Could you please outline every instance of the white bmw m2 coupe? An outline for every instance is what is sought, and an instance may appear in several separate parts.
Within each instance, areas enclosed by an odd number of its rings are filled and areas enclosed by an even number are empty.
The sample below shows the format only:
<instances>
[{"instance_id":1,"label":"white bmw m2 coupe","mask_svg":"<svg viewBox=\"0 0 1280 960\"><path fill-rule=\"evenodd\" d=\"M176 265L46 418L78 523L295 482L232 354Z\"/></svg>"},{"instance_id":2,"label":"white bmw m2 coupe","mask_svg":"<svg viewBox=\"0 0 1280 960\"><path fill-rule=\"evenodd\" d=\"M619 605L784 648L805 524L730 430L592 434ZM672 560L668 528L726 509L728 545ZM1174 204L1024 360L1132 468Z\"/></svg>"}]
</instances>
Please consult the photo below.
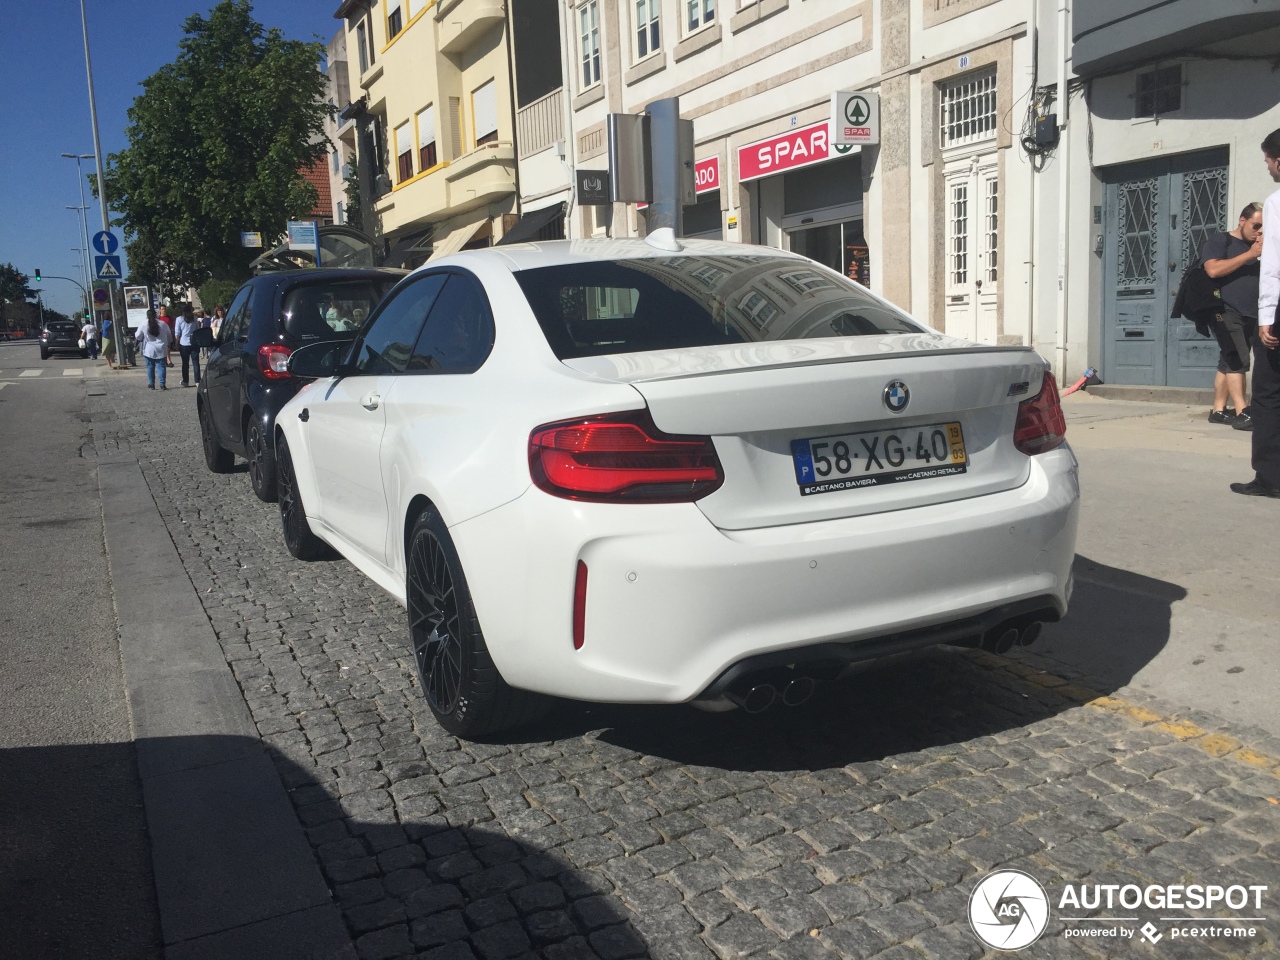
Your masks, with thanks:
<instances>
[{"instance_id":1,"label":"white bmw m2 coupe","mask_svg":"<svg viewBox=\"0 0 1280 960\"><path fill-rule=\"evenodd\" d=\"M1043 359L1029 348L980 345L938 334L846 278L799 256L751 245L673 239L666 233L646 240L559 241L464 252L428 264L397 284L351 342L303 346L289 359L291 375L312 380L279 413L275 439L283 536L293 556L312 559L331 546L407 607L410 644L428 704L445 729L466 738L533 719L547 697L763 710L776 701L798 705L821 683L867 661L940 643L1007 649L1067 611L1077 524L1078 478L1055 383Z\"/></svg>"}]
</instances>

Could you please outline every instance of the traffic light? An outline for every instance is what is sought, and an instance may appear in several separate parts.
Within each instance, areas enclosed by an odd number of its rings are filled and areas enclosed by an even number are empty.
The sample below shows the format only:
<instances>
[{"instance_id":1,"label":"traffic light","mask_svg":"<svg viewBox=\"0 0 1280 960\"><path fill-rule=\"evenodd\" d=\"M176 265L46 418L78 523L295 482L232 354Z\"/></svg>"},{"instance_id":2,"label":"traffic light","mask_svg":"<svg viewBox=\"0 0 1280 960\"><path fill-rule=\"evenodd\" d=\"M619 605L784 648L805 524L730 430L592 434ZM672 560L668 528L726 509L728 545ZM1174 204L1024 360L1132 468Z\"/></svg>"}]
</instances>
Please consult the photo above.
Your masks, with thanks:
<instances>
[{"instance_id":1,"label":"traffic light","mask_svg":"<svg viewBox=\"0 0 1280 960\"><path fill-rule=\"evenodd\" d=\"M34 272L34 276L35 282L39 283L42 282L41 274L41 270L37 267Z\"/></svg>"}]
</instances>

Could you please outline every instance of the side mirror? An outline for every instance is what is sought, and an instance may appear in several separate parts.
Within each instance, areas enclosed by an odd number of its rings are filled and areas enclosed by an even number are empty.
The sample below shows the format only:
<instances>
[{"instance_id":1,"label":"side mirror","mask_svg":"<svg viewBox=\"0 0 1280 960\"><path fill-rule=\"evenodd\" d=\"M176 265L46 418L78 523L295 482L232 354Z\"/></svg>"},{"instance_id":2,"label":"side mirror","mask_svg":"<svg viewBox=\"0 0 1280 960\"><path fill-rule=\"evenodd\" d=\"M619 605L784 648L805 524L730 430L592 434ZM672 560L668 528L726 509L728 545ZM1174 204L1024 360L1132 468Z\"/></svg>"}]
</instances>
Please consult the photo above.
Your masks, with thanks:
<instances>
[{"instance_id":1,"label":"side mirror","mask_svg":"<svg viewBox=\"0 0 1280 960\"><path fill-rule=\"evenodd\" d=\"M339 341L324 341L304 346L294 351L289 357L288 368L290 374L299 378L320 379L346 375L351 371L341 362L351 345L350 339Z\"/></svg>"}]
</instances>

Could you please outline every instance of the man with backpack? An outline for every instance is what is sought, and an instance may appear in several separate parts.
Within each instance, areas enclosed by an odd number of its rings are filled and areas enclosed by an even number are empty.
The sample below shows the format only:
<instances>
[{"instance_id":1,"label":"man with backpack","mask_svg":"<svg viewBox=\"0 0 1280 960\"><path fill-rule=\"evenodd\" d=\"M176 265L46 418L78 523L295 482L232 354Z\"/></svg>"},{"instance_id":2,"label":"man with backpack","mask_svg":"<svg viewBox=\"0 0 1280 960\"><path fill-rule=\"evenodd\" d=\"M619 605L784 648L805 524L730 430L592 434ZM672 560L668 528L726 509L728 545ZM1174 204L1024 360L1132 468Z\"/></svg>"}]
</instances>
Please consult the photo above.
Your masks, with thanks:
<instances>
[{"instance_id":1,"label":"man with backpack","mask_svg":"<svg viewBox=\"0 0 1280 960\"><path fill-rule=\"evenodd\" d=\"M1258 335L1253 347L1253 394L1251 410L1254 427L1252 439L1252 464L1256 476L1251 482L1230 484L1232 491L1243 495L1280 498L1280 341L1275 334L1277 310L1280 305L1280 189L1265 200L1263 211L1263 228L1264 242L1260 266L1258 316ZM1280 128L1267 136L1262 145L1265 163L1272 180L1280 184Z\"/></svg>"},{"instance_id":2,"label":"man with backpack","mask_svg":"<svg viewBox=\"0 0 1280 960\"><path fill-rule=\"evenodd\" d=\"M1242 210L1236 230L1217 233L1206 242L1201 255L1204 272L1220 285L1221 311L1214 318L1211 328L1221 350L1214 385L1214 403L1208 418L1210 422L1231 425L1240 430L1252 430L1252 419L1245 402L1245 378L1250 366L1250 355L1257 328L1259 277L1259 261L1262 251L1262 204L1251 203ZM1225 405L1228 395L1233 402L1235 414L1225 412Z\"/></svg>"}]
</instances>

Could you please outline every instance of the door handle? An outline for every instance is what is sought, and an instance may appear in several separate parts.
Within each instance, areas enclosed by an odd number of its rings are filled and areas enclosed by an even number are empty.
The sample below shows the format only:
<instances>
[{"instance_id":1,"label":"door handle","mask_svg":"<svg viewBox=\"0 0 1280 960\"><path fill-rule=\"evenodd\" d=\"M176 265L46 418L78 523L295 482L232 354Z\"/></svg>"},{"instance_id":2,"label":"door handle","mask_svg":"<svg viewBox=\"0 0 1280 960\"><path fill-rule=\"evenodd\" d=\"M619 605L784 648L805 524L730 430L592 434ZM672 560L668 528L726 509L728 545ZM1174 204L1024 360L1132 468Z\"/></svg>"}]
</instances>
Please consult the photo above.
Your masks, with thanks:
<instances>
[{"instance_id":1,"label":"door handle","mask_svg":"<svg viewBox=\"0 0 1280 960\"><path fill-rule=\"evenodd\" d=\"M303 422L309 422L309 408L303 408L298 415L298 419Z\"/></svg>"},{"instance_id":2,"label":"door handle","mask_svg":"<svg viewBox=\"0 0 1280 960\"><path fill-rule=\"evenodd\" d=\"M379 395L372 393L367 395L362 399L361 404L365 409L372 411L378 409L381 399Z\"/></svg>"}]
</instances>

